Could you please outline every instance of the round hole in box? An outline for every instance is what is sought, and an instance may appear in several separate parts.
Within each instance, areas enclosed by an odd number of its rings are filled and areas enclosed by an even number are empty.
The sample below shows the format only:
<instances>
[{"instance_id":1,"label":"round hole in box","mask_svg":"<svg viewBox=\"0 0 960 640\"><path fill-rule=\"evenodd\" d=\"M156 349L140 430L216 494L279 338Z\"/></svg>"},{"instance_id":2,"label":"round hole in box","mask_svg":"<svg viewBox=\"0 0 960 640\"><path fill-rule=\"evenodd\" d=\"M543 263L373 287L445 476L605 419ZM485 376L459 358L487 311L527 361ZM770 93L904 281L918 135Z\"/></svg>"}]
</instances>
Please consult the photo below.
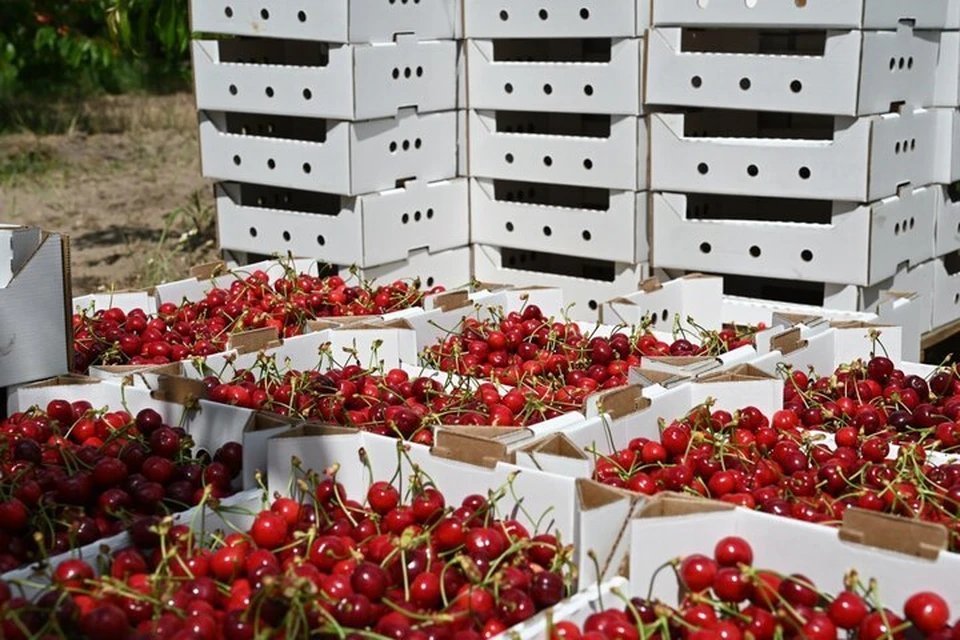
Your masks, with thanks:
<instances>
[{"instance_id":1,"label":"round hole in box","mask_svg":"<svg viewBox=\"0 0 960 640\"><path fill-rule=\"evenodd\" d=\"M540 19L543 20L547 20L549 16L549 15L546 9L541 8L538 13Z\"/></svg>"},{"instance_id":2,"label":"round hole in box","mask_svg":"<svg viewBox=\"0 0 960 640\"><path fill-rule=\"evenodd\" d=\"M391 141L389 145L389 151L394 154L397 150L397 144L395 141Z\"/></svg>"},{"instance_id":3,"label":"round hole in box","mask_svg":"<svg viewBox=\"0 0 960 640\"><path fill-rule=\"evenodd\" d=\"M410 67L405 67L404 70L404 77L406 78L410 78L412 73Z\"/></svg>"},{"instance_id":4,"label":"round hole in box","mask_svg":"<svg viewBox=\"0 0 960 640\"><path fill-rule=\"evenodd\" d=\"M895 153L898 154L900 153L901 148L901 144L898 140L895 144Z\"/></svg>"},{"instance_id":5,"label":"round hole in box","mask_svg":"<svg viewBox=\"0 0 960 640\"><path fill-rule=\"evenodd\" d=\"M909 228L912 229L915 227L915 220L912 216L909 221Z\"/></svg>"},{"instance_id":6,"label":"round hole in box","mask_svg":"<svg viewBox=\"0 0 960 640\"><path fill-rule=\"evenodd\" d=\"M427 278L426 283L428 287L432 287L433 286L435 282L434 278L431 276Z\"/></svg>"},{"instance_id":7,"label":"round hole in box","mask_svg":"<svg viewBox=\"0 0 960 640\"><path fill-rule=\"evenodd\" d=\"M323 246L326 244L325 237L322 235L318 235L316 240L317 240L318 245Z\"/></svg>"},{"instance_id":8,"label":"round hole in box","mask_svg":"<svg viewBox=\"0 0 960 640\"><path fill-rule=\"evenodd\" d=\"M710 243L706 242L702 242L699 246L700 251L705 254L709 254L712 250L712 247Z\"/></svg>"},{"instance_id":9,"label":"round hole in box","mask_svg":"<svg viewBox=\"0 0 960 640\"><path fill-rule=\"evenodd\" d=\"M543 87L543 92L547 95L553 94L552 93L552 86L549 84L545 84Z\"/></svg>"},{"instance_id":10,"label":"round hole in box","mask_svg":"<svg viewBox=\"0 0 960 640\"><path fill-rule=\"evenodd\" d=\"M900 231L900 224L899 222L895 224L894 231L895 235L899 235Z\"/></svg>"},{"instance_id":11,"label":"round hole in box","mask_svg":"<svg viewBox=\"0 0 960 640\"><path fill-rule=\"evenodd\" d=\"M591 159L587 158L583 160L583 165L585 169L590 170L593 168L593 163Z\"/></svg>"},{"instance_id":12,"label":"round hole in box","mask_svg":"<svg viewBox=\"0 0 960 640\"><path fill-rule=\"evenodd\" d=\"M232 18L234 13L232 7L228 6L226 6L224 12L227 18Z\"/></svg>"},{"instance_id":13,"label":"round hole in box","mask_svg":"<svg viewBox=\"0 0 960 640\"><path fill-rule=\"evenodd\" d=\"M428 208L426 212L426 216L428 220L432 219L434 215L434 209L432 208Z\"/></svg>"},{"instance_id":14,"label":"round hole in box","mask_svg":"<svg viewBox=\"0 0 960 640\"><path fill-rule=\"evenodd\" d=\"M420 138L416 138L414 142L414 146L416 149L420 149L422 145L422 141Z\"/></svg>"},{"instance_id":15,"label":"round hole in box","mask_svg":"<svg viewBox=\"0 0 960 640\"><path fill-rule=\"evenodd\" d=\"M419 65L416 69L416 76L418 77L422 77L423 75L423 68L420 66Z\"/></svg>"},{"instance_id":16,"label":"round hole in box","mask_svg":"<svg viewBox=\"0 0 960 640\"><path fill-rule=\"evenodd\" d=\"M905 59L901 56L898 61L898 69L902 70L905 66Z\"/></svg>"},{"instance_id":17,"label":"round hole in box","mask_svg":"<svg viewBox=\"0 0 960 640\"><path fill-rule=\"evenodd\" d=\"M302 169L305 174L310 174L312 170L310 163L305 163L302 165Z\"/></svg>"},{"instance_id":18,"label":"round hole in box","mask_svg":"<svg viewBox=\"0 0 960 640\"><path fill-rule=\"evenodd\" d=\"M960 303L960 293L956 294L955 293L954 300L955 305L959 303Z\"/></svg>"},{"instance_id":19,"label":"round hole in box","mask_svg":"<svg viewBox=\"0 0 960 640\"><path fill-rule=\"evenodd\" d=\"M790 84L790 88L793 93L798 93L802 91L802 83L798 80L793 80Z\"/></svg>"},{"instance_id":20,"label":"round hole in box","mask_svg":"<svg viewBox=\"0 0 960 640\"><path fill-rule=\"evenodd\" d=\"M404 212L401 219L403 224L408 224L410 219L409 214L405 213Z\"/></svg>"},{"instance_id":21,"label":"round hole in box","mask_svg":"<svg viewBox=\"0 0 960 640\"><path fill-rule=\"evenodd\" d=\"M271 158L272 159L268 159L267 164L268 168L272 170L276 168L276 164L275 160Z\"/></svg>"},{"instance_id":22,"label":"round hole in box","mask_svg":"<svg viewBox=\"0 0 960 640\"><path fill-rule=\"evenodd\" d=\"M312 98L312 91L308 88L304 88L302 94L304 99L307 100L311 100Z\"/></svg>"},{"instance_id":23,"label":"round hole in box","mask_svg":"<svg viewBox=\"0 0 960 640\"><path fill-rule=\"evenodd\" d=\"M759 170L757 166L752 164L747 167L747 174L751 177L755 177L759 174Z\"/></svg>"},{"instance_id":24,"label":"round hole in box","mask_svg":"<svg viewBox=\"0 0 960 640\"><path fill-rule=\"evenodd\" d=\"M422 217L422 213L420 211L416 211L414 214L414 221L418 222L420 221Z\"/></svg>"},{"instance_id":25,"label":"round hole in box","mask_svg":"<svg viewBox=\"0 0 960 640\"><path fill-rule=\"evenodd\" d=\"M760 257L761 253L762 253L760 247L755 245L750 247L749 252L751 256L755 258Z\"/></svg>"},{"instance_id":26,"label":"round hole in box","mask_svg":"<svg viewBox=\"0 0 960 640\"><path fill-rule=\"evenodd\" d=\"M544 156L543 161L544 165L548 167L552 166L553 161L551 156Z\"/></svg>"},{"instance_id":27,"label":"round hole in box","mask_svg":"<svg viewBox=\"0 0 960 640\"><path fill-rule=\"evenodd\" d=\"M234 164L238 166L241 165L242 161L241 157L238 155L234 155L233 160Z\"/></svg>"},{"instance_id":28,"label":"round hole in box","mask_svg":"<svg viewBox=\"0 0 960 640\"><path fill-rule=\"evenodd\" d=\"M691 79L691 85L695 88L700 88L702 85L702 78L699 76L693 76Z\"/></svg>"},{"instance_id":29,"label":"round hole in box","mask_svg":"<svg viewBox=\"0 0 960 640\"><path fill-rule=\"evenodd\" d=\"M592 85L588 84L586 85L585 85L583 90L585 95L590 96L592 96L594 92Z\"/></svg>"},{"instance_id":30,"label":"round hole in box","mask_svg":"<svg viewBox=\"0 0 960 640\"><path fill-rule=\"evenodd\" d=\"M896 59L895 57L891 57L889 63L889 68L891 71L895 70L896 66Z\"/></svg>"},{"instance_id":31,"label":"round hole in box","mask_svg":"<svg viewBox=\"0 0 960 640\"><path fill-rule=\"evenodd\" d=\"M409 150L410 146L410 144L409 140L404 140L402 143L402 147L404 151L405 151Z\"/></svg>"},{"instance_id":32,"label":"round hole in box","mask_svg":"<svg viewBox=\"0 0 960 640\"><path fill-rule=\"evenodd\" d=\"M400 75L400 71L399 68L394 68L392 71L392 76L394 79L398 79Z\"/></svg>"},{"instance_id":33,"label":"round hole in box","mask_svg":"<svg viewBox=\"0 0 960 640\"><path fill-rule=\"evenodd\" d=\"M661 316L663 321L667 321L669 315L667 309L664 309Z\"/></svg>"},{"instance_id":34,"label":"round hole in box","mask_svg":"<svg viewBox=\"0 0 960 640\"><path fill-rule=\"evenodd\" d=\"M274 90L272 87L268 86L265 90L266 95L271 98L274 97Z\"/></svg>"},{"instance_id":35,"label":"round hole in box","mask_svg":"<svg viewBox=\"0 0 960 640\"><path fill-rule=\"evenodd\" d=\"M499 16L502 21L507 21L509 17L509 15L507 11L506 10L502 10L499 12Z\"/></svg>"},{"instance_id":36,"label":"round hole in box","mask_svg":"<svg viewBox=\"0 0 960 640\"><path fill-rule=\"evenodd\" d=\"M510 83L506 83L504 86L504 91L509 94L513 92L513 85Z\"/></svg>"},{"instance_id":37,"label":"round hole in box","mask_svg":"<svg viewBox=\"0 0 960 640\"><path fill-rule=\"evenodd\" d=\"M303 23L307 21L307 16L306 12L303 11L299 11L297 15L299 22Z\"/></svg>"},{"instance_id":38,"label":"round hole in box","mask_svg":"<svg viewBox=\"0 0 960 640\"><path fill-rule=\"evenodd\" d=\"M267 20L268 20L270 16L269 12L266 8L262 8L260 14L262 19Z\"/></svg>"},{"instance_id":39,"label":"round hole in box","mask_svg":"<svg viewBox=\"0 0 960 640\"><path fill-rule=\"evenodd\" d=\"M911 139L910 143L910 147L911 151L916 149L916 139Z\"/></svg>"},{"instance_id":40,"label":"round hole in box","mask_svg":"<svg viewBox=\"0 0 960 640\"><path fill-rule=\"evenodd\" d=\"M238 93L238 89L236 85L230 84L229 89L230 94L236 96Z\"/></svg>"},{"instance_id":41,"label":"round hole in box","mask_svg":"<svg viewBox=\"0 0 960 640\"><path fill-rule=\"evenodd\" d=\"M509 153L508 152L505 156L505 161L508 163L513 163L514 159L514 158L513 154Z\"/></svg>"},{"instance_id":42,"label":"round hole in box","mask_svg":"<svg viewBox=\"0 0 960 640\"><path fill-rule=\"evenodd\" d=\"M581 8L579 12L580 17L585 20L590 18L590 12L588 8Z\"/></svg>"},{"instance_id":43,"label":"round hole in box","mask_svg":"<svg viewBox=\"0 0 960 640\"><path fill-rule=\"evenodd\" d=\"M806 180L810 178L811 172L809 168L805 166L801 166L799 170L799 175L801 179Z\"/></svg>"},{"instance_id":44,"label":"round hole in box","mask_svg":"<svg viewBox=\"0 0 960 640\"><path fill-rule=\"evenodd\" d=\"M249 233L251 237L257 237L258 233L258 230L254 227L250 227L249 229Z\"/></svg>"},{"instance_id":45,"label":"round hole in box","mask_svg":"<svg viewBox=\"0 0 960 640\"><path fill-rule=\"evenodd\" d=\"M549 236L548 237L552 235L552 231L551 227L547 226L543 226L543 232L545 236Z\"/></svg>"},{"instance_id":46,"label":"round hole in box","mask_svg":"<svg viewBox=\"0 0 960 640\"><path fill-rule=\"evenodd\" d=\"M913 67L913 63L914 61L912 56L907 58L907 67L908 69L912 69Z\"/></svg>"},{"instance_id":47,"label":"round hole in box","mask_svg":"<svg viewBox=\"0 0 960 640\"><path fill-rule=\"evenodd\" d=\"M592 235L590 231L585 229L582 233L582 237L584 241L589 241L592 239Z\"/></svg>"},{"instance_id":48,"label":"round hole in box","mask_svg":"<svg viewBox=\"0 0 960 640\"><path fill-rule=\"evenodd\" d=\"M284 241L289 242L291 239L291 235L289 231L283 231L282 236Z\"/></svg>"},{"instance_id":49,"label":"round hole in box","mask_svg":"<svg viewBox=\"0 0 960 640\"><path fill-rule=\"evenodd\" d=\"M513 223L508 221L505 225L506 230L509 232L513 232L515 227Z\"/></svg>"},{"instance_id":50,"label":"round hole in box","mask_svg":"<svg viewBox=\"0 0 960 640\"><path fill-rule=\"evenodd\" d=\"M812 250L806 249L801 251L801 259L805 262L809 262L813 260L813 255Z\"/></svg>"},{"instance_id":51,"label":"round hole in box","mask_svg":"<svg viewBox=\"0 0 960 640\"><path fill-rule=\"evenodd\" d=\"M709 171L709 167L707 163L706 163L700 162L702 163L699 163L697 168L698 172L702 175L706 175Z\"/></svg>"},{"instance_id":52,"label":"round hole in box","mask_svg":"<svg viewBox=\"0 0 960 640\"><path fill-rule=\"evenodd\" d=\"M588 307L592 310L594 311L598 309L598 304L596 300L590 300L588 303Z\"/></svg>"},{"instance_id":53,"label":"round hole in box","mask_svg":"<svg viewBox=\"0 0 960 640\"><path fill-rule=\"evenodd\" d=\"M749 90L751 87L751 82L749 78L744 77L740 79L739 83L739 87L743 90Z\"/></svg>"}]
</instances>

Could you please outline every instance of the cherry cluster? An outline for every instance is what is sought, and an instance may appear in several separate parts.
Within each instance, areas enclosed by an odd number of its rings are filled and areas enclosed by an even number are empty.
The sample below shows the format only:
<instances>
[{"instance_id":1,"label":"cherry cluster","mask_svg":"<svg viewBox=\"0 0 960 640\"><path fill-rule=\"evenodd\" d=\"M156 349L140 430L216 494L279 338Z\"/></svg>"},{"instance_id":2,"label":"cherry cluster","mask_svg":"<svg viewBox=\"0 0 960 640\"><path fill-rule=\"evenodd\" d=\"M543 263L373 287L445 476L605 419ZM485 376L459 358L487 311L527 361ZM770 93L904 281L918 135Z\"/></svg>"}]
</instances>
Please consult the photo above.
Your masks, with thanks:
<instances>
[{"instance_id":1,"label":"cherry cluster","mask_svg":"<svg viewBox=\"0 0 960 640\"><path fill-rule=\"evenodd\" d=\"M290 273L272 282L268 273L258 270L224 288L214 287L199 302L163 303L153 315L139 308L126 312L116 308L75 314L73 318L75 371L86 371L91 365L158 364L181 361L194 356L207 356L223 351L231 334L251 330L272 327L284 338L302 333L310 320L328 317L381 315L419 305L425 293L414 285L400 280L388 285L374 286L367 283L351 286L339 276L320 277L306 274ZM435 287L426 294L439 293L443 288Z\"/></svg>"},{"instance_id":2,"label":"cherry cluster","mask_svg":"<svg viewBox=\"0 0 960 640\"><path fill-rule=\"evenodd\" d=\"M951 531L951 548L960 549L960 463L931 464L920 445L903 445L893 457L890 442L881 436L844 432L833 447L817 441L816 436L805 431L793 410L780 410L770 418L754 407L745 407L734 413L701 406L663 428L658 438L634 438L626 448L596 459L595 476L600 482L649 495L665 490L695 493L748 508L807 521L828 524L841 522L845 509L855 507L943 524Z\"/></svg>"},{"instance_id":3,"label":"cherry cluster","mask_svg":"<svg viewBox=\"0 0 960 640\"><path fill-rule=\"evenodd\" d=\"M381 435L400 438L428 445L433 444L433 429L438 426L527 426L557 417L567 412L580 410L588 391L581 387L567 385L557 390L542 388L542 395L531 389L500 389L492 383L470 384L466 381L444 383L434 378L412 376L403 369L369 370L353 364L324 371L277 371L271 362L261 362L253 369L239 371L232 379L224 381L214 375L205 379L209 400L310 420L318 420L356 428Z\"/></svg>"},{"instance_id":4,"label":"cherry cluster","mask_svg":"<svg viewBox=\"0 0 960 640\"><path fill-rule=\"evenodd\" d=\"M97 412L87 401L52 400L43 411L37 409L15 414L0 423L0 572L12 570L26 563L66 552L120 532L143 521L141 526L150 526L160 516L199 504L207 495L216 498L230 495L232 482L241 472L242 446L236 443L227 443L210 459L206 453L194 458L190 453L191 441L182 428L167 426L157 412L146 408L133 417L125 411Z\"/></svg>"},{"instance_id":5,"label":"cherry cluster","mask_svg":"<svg viewBox=\"0 0 960 640\"><path fill-rule=\"evenodd\" d=\"M115 552L98 578L90 565L78 560L65 561L53 570L51 590L32 600L13 596L8 586L0 583L0 637L11 640L29 637L104 640L151 638L183 640L252 640L256 638L391 638L411 640L478 640L493 636L566 598L573 578L568 568L570 550L549 534L533 535L517 520L497 518L496 502L504 492L468 496L457 506L448 505L445 496L430 483L415 478L404 495L392 484L381 481L370 485L364 505L350 498L334 476L314 477L309 484L310 502L281 497L255 516L248 530L206 535L197 528L163 522L148 535L134 538L138 546Z\"/></svg>"},{"instance_id":6,"label":"cherry cluster","mask_svg":"<svg viewBox=\"0 0 960 640\"><path fill-rule=\"evenodd\" d=\"M866 362L859 361L839 367L830 377L811 375L798 371L791 372L784 393L784 407L792 411L805 428L835 432L844 440L860 434L879 437L896 444L916 442L931 450L960 451L960 371L956 366L940 367L926 379L917 375L907 375L887 357L877 355Z\"/></svg>"},{"instance_id":7,"label":"cherry cluster","mask_svg":"<svg viewBox=\"0 0 960 640\"><path fill-rule=\"evenodd\" d=\"M719 541L712 557L694 554L672 563L687 594L675 608L653 600L634 598L621 610L613 609L592 614L581 627L565 621L554 624L550 634L551 640L639 640L647 638L685 638L689 640L772 640L776 639L835 640L842 635L853 634L859 640L901 640L912 637L945 640L960 638L960 621L951 623L948 604L941 595L928 591L915 593L905 602L902 616L882 606L877 584L863 585L855 572L848 574L845 581L846 589L835 595L824 593L810 580L800 574L785 575L753 566L753 549L742 537L728 537Z\"/></svg>"},{"instance_id":8,"label":"cherry cluster","mask_svg":"<svg viewBox=\"0 0 960 640\"><path fill-rule=\"evenodd\" d=\"M585 335L578 324L547 319L537 305L528 305L520 312L511 312L502 318L494 317L487 319L466 318L456 332L426 350L423 356L426 364L442 371L483 378L512 386L540 387L561 384L576 386L591 391L614 388L626 384L629 368L641 365L641 357L718 355L752 343L755 330L725 329L719 332L701 331L692 341L685 336L668 343L659 339L644 326L634 331L616 329L609 335Z\"/></svg>"}]
</instances>

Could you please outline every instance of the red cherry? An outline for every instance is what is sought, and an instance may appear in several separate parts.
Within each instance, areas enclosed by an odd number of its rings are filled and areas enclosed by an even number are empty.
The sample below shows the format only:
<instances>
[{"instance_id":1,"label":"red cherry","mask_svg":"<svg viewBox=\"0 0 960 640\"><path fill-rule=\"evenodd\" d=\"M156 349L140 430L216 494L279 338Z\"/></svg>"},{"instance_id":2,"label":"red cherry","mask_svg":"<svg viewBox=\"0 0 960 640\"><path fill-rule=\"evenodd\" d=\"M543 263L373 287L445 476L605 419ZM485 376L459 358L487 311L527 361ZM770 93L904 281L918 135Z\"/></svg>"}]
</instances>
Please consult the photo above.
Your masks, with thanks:
<instances>
[{"instance_id":1,"label":"red cherry","mask_svg":"<svg viewBox=\"0 0 960 640\"><path fill-rule=\"evenodd\" d=\"M711 587L717 572L717 564L712 559L700 554L695 554L685 558L681 563L679 569L679 574L681 579L688 589L694 592L701 592Z\"/></svg>"},{"instance_id":2,"label":"red cherry","mask_svg":"<svg viewBox=\"0 0 960 640\"><path fill-rule=\"evenodd\" d=\"M926 635L930 635L941 629L948 623L950 616L948 605L942 597L932 592L921 592L913 595L905 602L904 612L907 619L921 632Z\"/></svg>"}]
</instances>

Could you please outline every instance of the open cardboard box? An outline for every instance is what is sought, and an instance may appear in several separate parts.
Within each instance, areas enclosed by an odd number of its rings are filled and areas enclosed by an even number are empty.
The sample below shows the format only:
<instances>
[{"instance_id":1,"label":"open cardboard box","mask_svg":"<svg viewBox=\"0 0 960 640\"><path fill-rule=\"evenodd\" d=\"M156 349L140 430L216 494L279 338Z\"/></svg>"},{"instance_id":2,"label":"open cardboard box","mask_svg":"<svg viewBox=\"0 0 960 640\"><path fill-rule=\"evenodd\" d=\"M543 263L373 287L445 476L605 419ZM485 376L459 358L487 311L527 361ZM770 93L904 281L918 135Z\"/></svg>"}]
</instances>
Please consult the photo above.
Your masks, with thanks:
<instances>
[{"instance_id":1,"label":"open cardboard box","mask_svg":"<svg viewBox=\"0 0 960 640\"><path fill-rule=\"evenodd\" d=\"M721 301L723 297L723 278L716 276L708 276L701 274L689 274L663 283L656 277L649 278L640 283L638 291L606 302L601 306L601 315L603 323L637 325L649 320L652 328L669 326L678 315L683 326L692 330L696 328L687 326L687 318L693 319L700 327L709 330L719 330L723 328L723 318L721 314Z\"/></svg>"},{"instance_id":2,"label":"open cardboard box","mask_svg":"<svg viewBox=\"0 0 960 640\"><path fill-rule=\"evenodd\" d=\"M41 379L68 371L73 363L72 332L70 307L71 285L68 237L49 233L38 228L0 224L0 388Z\"/></svg>"},{"instance_id":3,"label":"open cardboard box","mask_svg":"<svg viewBox=\"0 0 960 640\"><path fill-rule=\"evenodd\" d=\"M960 555L945 552L948 536L945 527L852 509L847 510L839 529L761 513L718 502L662 493L647 502L630 524L627 536L629 543L629 573L633 595L646 596L651 579L665 561L697 553L711 555L717 542L724 537L733 535L745 538L753 546L755 567L773 570L782 574L802 574L827 593L835 594L843 590L845 574L855 569L864 583L876 579L882 604L901 615L906 598L919 591L933 590L946 599L952 611L960 610L960 590L956 589ZM660 571L659 579L654 582L652 596L669 605L677 604L678 584L672 576ZM620 548L609 561L619 566L627 549Z\"/></svg>"},{"instance_id":4,"label":"open cardboard box","mask_svg":"<svg viewBox=\"0 0 960 640\"><path fill-rule=\"evenodd\" d=\"M517 519L533 533L558 532L563 544L574 544L582 586L596 582L597 576L588 555L591 550L600 558L607 556L621 533L627 518L632 515L639 503L636 499L588 480L579 480L531 469L523 469L507 461L488 457L478 461L476 451L452 446L439 450L342 428L304 425L268 440L268 473L272 490L284 491L288 487L294 487L299 474L292 465L292 458L298 459L302 468L320 472L337 468L337 481L343 484L349 497L362 500L371 481L395 478L403 490L408 486L415 465L443 492L448 505L456 505L470 494L482 494L502 488L507 489L498 503L498 516ZM365 458L373 477L362 460L361 455Z\"/></svg>"}]
</instances>

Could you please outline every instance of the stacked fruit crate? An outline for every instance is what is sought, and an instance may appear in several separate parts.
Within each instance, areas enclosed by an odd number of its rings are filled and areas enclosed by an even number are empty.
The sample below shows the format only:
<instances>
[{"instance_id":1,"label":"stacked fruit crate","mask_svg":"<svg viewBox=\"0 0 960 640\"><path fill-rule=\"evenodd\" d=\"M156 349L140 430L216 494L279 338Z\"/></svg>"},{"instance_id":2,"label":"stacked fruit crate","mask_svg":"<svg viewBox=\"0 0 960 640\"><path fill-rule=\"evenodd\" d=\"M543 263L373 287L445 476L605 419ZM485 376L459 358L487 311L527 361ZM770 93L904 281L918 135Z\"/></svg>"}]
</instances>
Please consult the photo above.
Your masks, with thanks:
<instances>
[{"instance_id":1,"label":"stacked fruit crate","mask_svg":"<svg viewBox=\"0 0 960 640\"><path fill-rule=\"evenodd\" d=\"M635 290L647 267L647 130L641 100L644 43L635 0L558 0L539 4L523 0L470 0L464 3L464 23L468 116L468 167L475 277L483 281L562 286L576 318L596 320L599 306L605 299Z\"/></svg>"},{"instance_id":2,"label":"stacked fruit crate","mask_svg":"<svg viewBox=\"0 0 960 640\"><path fill-rule=\"evenodd\" d=\"M317 258L334 265L357 265L365 277L386 279L421 276L428 284L461 285L471 278L466 179L457 179L457 81L459 17L456 0L386 0L373 11L364 0L339 0L301 4L272 0L197 0L191 3L193 30L204 35L193 44L203 175L222 181L217 187L218 228L221 248L250 257L280 253Z\"/></svg>"},{"instance_id":3,"label":"stacked fruit crate","mask_svg":"<svg viewBox=\"0 0 960 640\"><path fill-rule=\"evenodd\" d=\"M945 43L956 42L946 0L905 3L850 0L830 3L740 0L669 0L653 3L648 40L646 104L657 113L650 115L652 263L660 269L722 273L730 293L857 310L871 308L884 288L921 292L923 314L934 317L933 289L925 289L919 274L941 250L952 250L956 228L947 233L942 218L952 214L944 185L956 179L952 159L957 98L957 50L950 61Z\"/></svg>"}]
</instances>

